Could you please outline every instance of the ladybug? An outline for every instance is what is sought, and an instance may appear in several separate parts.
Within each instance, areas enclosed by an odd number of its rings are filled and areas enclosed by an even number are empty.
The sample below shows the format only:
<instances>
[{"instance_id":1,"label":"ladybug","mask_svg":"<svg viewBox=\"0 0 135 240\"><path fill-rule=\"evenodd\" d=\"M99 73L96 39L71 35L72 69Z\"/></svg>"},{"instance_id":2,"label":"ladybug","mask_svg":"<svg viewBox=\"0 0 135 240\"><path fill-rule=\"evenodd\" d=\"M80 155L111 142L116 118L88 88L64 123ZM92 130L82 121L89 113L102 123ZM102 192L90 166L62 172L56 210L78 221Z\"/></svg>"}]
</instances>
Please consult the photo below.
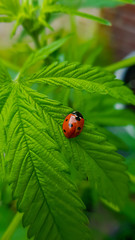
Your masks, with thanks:
<instances>
[{"instance_id":1,"label":"ladybug","mask_svg":"<svg viewBox=\"0 0 135 240\"><path fill-rule=\"evenodd\" d=\"M79 135L81 132L83 128L84 123L84 119L81 113L80 113L76 111L73 112L66 116L66 117L63 123L63 131L64 135L68 138L73 138Z\"/></svg>"}]
</instances>

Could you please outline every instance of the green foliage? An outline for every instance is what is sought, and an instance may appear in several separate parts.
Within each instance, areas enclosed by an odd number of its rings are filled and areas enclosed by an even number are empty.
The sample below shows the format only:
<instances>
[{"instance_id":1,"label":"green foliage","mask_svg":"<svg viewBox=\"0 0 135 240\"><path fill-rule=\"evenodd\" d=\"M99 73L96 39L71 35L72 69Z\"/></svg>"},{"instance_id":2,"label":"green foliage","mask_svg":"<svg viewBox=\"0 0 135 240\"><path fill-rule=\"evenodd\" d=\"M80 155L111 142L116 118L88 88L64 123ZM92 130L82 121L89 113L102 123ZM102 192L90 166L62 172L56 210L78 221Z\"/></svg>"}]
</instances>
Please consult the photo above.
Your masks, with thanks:
<instances>
[{"instance_id":1,"label":"green foliage","mask_svg":"<svg viewBox=\"0 0 135 240\"><path fill-rule=\"evenodd\" d=\"M57 144L46 130L47 125L44 120L43 112L39 105L30 97L25 89L17 84L14 84L14 88L11 93L5 107L2 112L3 119L6 125L7 138L6 157L6 161L8 172L10 175L9 181L11 182L13 190L13 195L15 198L19 198L18 207L19 210L25 212L23 219L24 226L31 225L28 232L29 237L35 236L35 239L63 239L63 237L66 239L89 239L89 230L85 227L86 219L81 210L83 206L80 200L77 196L75 187L69 178L69 170L67 165L63 160L63 155L57 145ZM81 225L83 221L85 225ZM67 224L69 227L67 230Z\"/></svg>"},{"instance_id":2,"label":"green foliage","mask_svg":"<svg viewBox=\"0 0 135 240\"><path fill-rule=\"evenodd\" d=\"M106 0L97 0L99 1L91 0L74 0L76 1L68 0L60 0L59 2L62 4L69 6L76 6L89 7L87 6L92 7L99 7L97 8L106 7L112 7L123 4L127 3L134 4L135 2L134 0L108 0L110 1Z\"/></svg>"},{"instance_id":3,"label":"green foliage","mask_svg":"<svg viewBox=\"0 0 135 240\"><path fill-rule=\"evenodd\" d=\"M75 15L90 19L98 22L102 24L109 25L109 26L111 25L110 22L104 19L94 16L93 15L81 12L74 9L69 8L61 5L54 5L50 6L50 4L48 7L47 5L43 11L46 13L54 13L52 12L56 13L54 12L58 13L57 12L59 13L60 12L72 15Z\"/></svg>"},{"instance_id":4,"label":"green foliage","mask_svg":"<svg viewBox=\"0 0 135 240\"><path fill-rule=\"evenodd\" d=\"M52 30L54 29L51 26L48 22L49 18L48 14L56 12L60 12L68 14L75 15L87 18L98 22L102 24L109 25L110 25L110 22L99 17L94 16L90 14L85 13L75 10L77 9L72 9L65 6L56 4L55 5L53 1L36 1L22 0L21 4L18 0L11 0L13 1L7 0L5 5L5 0L1 0L0 3L0 13L1 17L0 18L0 22L11 22L15 20L16 20L16 22L13 28L11 35L12 36L15 34L17 29L19 25L22 25L27 32L33 37L36 42L37 43L38 43L37 34L38 34L44 30L44 26Z\"/></svg>"},{"instance_id":5,"label":"green foliage","mask_svg":"<svg viewBox=\"0 0 135 240\"><path fill-rule=\"evenodd\" d=\"M118 110L112 109L105 110L105 111L98 113L96 112L91 115L92 121L93 122L95 122L100 125L109 126L125 126L129 124L129 123L135 125L135 122L134 113L127 109Z\"/></svg>"},{"instance_id":6,"label":"green foliage","mask_svg":"<svg viewBox=\"0 0 135 240\"><path fill-rule=\"evenodd\" d=\"M15 15L18 14L19 8L20 7L19 0L7 0L5 5L5 1L4 0L0 0L0 14L3 15L7 15L11 17L12 18L14 18Z\"/></svg>"},{"instance_id":7,"label":"green foliage","mask_svg":"<svg viewBox=\"0 0 135 240\"><path fill-rule=\"evenodd\" d=\"M70 36L69 35L67 36L66 37L53 42L50 44L32 53L24 64L19 75L19 76L24 75L25 75L30 68L38 62L42 61L40 60L45 60L48 56L59 48L68 40Z\"/></svg>"},{"instance_id":8,"label":"green foliage","mask_svg":"<svg viewBox=\"0 0 135 240\"><path fill-rule=\"evenodd\" d=\"M111 65L106 67L106 71L107 70L111 72L113 72L119 69L131 66L135 64L135 57L130 57L132 58L127 58L122 60L119 62L112 64Z\"/></svg>"},{"instance_id":9,"label":"green foliage","mask_svg":"<svg viewBox=\"0 0 135 240\"><path fill-rule=\"evenodd\" d=\"M92 0L84 0L83 2L85 3L82 5L86 6L99 7L112 7L123 4L128 3L133 4L135 3L134 0L108 0L110 1L106 0L100 0L96 1Z\"/></svg>"},{"instance_id":10,"label":"green foliage","mask_svg":"<svg viewBox=\"0 0 135 240\"><path fill-rule=\"evenodd\" d=\"M61 127L63 120L62 113L63 115L63 109L58 108L56 104L53 106L54 111L49 112L50 116L46 117L46 121L48 121L48 127L50 122L52 125L50 123L50 129L52 129L56 136L54 136L56 140L59 144L60 149L62 148L66 157L68 151L69 158L72 158L72 161L76 169L79 170L80 174L85 177L88 177L91 185L98 192L100 196L105 198L112 203L117 206L121 207L123 201L126 197L125 192L127 195L127 189L123 190L126 186L126 183L121 189L121 186L119 190L119 194L113 193L119 189L114 189L113 184L115 185L115 181L117 182L117 177L116 177L113 172L117 164L117 168L119 177L119 184L117 183L117 187L120 184L120 178L122 177L121 182L124 181L126 182L127 180L126 176L121 176L121 173L124 166L121 162L121 157L112 152L116 150L112 145L106 142L105 136L96 130L93 124L85 124L85 128L83 132L81 137L78 137L78 140L74 140L74 139L70 141L64 137L62 131ZM44 104L39 102L39 98L37 94L37 99L39 104L41 104L45 108L45 112L50 110L48 105L48 110L44 100ZM122 196L118 199L114 196L118 196L121 191ZM65 115L72 111L68 108L66 113L64 111ZM108 184L104 184L107 178L108 178L107 183ZM104 189L108 188L108 190ZM109 189L113 189L110 191ZM112 180L111 182L110 177ZM54 120L51 119L54 118Z\"/></svg>"},{"instance_id":11,"label":"green foliage","mask_svg":"<svg viewBox=\"0 0 135 240\"><path fill-rule=\"evenodd\" d=\"M0 87L2 87L10 84L12 81L7 71L7 70L1 62L0 65L0 75L1 73L0 80Z\"/></svg>"},{"instance_id":12,"label":"green foliage","mask_svg":"<svg viewBox=\"0 0 135 240\"><path fill-rule=\"evenodd\" d=\"M89 240L93 238L86 215L84 192L87 185L87 203L91 207L95 195L97 203L100 200L112 210L129 214L127 209L123 210L128 199L130 179L130 187L134 193L134 161L124 163L124 157L119 154L118 150L127 151L129 143L119 138L104 127L135 124L134 113L127 109L124 104L135 104L135 97L130 89L123 85L122 81L116 79L111 72L122 67L129 66L134 63L134 58L120 62L104 68L81 64L64 62L67 49L61 55L59 50L69 39L70 43L72 59L76 59L82 62L94 63L96 58L101 54L102 46L98 46L94 38L85 44L70 40L70 35L64 32L63 36L68 35L61 39L61 31L45 34L45 27L52 29L51 24L52 13L63 13L87 18L103 24L110 25L109 21L77 10L79 6L87 5L100 7L102 4L108 6L131 1L100 1L75 1L72 5L71 1L35 0L7 0L6 5L4 0L0 0L0 21L7 22L16 21L11 35L14 35L18 26L22 24L23 30L19 37L15 50L20 58L20 51L24 51L21 42L24 36L30 35L35 43L34 49L26 43L27 53L21 63L16 65L11 61L1 60L0 67L0 174L1 178L0 184L5 184L4 195L8 191L6 204L11 204L11 188L15 208L23 214L17 214L4 234L2 240L6 239L11 237L21 218L23 226L27 228L28 237L37 240L52 240L56 239L63 240ZM83 131L77 138L69 139L64 136L62 128L63 120L73 109L81 112L85 120ZM116 105L120 102L124 108L117 110ZM84 57L89 49L90 56ZM5 200L0 196L0 200L3 204ZM53 61L57 58L61 63ZM23 65L19 71L19 65ZM7 182L11 184L7 188ZM131 206L131 211L135 208Z\"/></svg>"},{"instance_id":13,"label":"green foliage","mask_svg":"<svg viewBox=\"0 0 135 240\"><path fill-rule=\"evenodd\" d=\"M85 226L86 218L82 211L83 205L78 197L76 188L69 177L70 169L75 168L79 173L82 178L88 177L91 186L105 202L116 209L120 209L123 205L128 193L127 182L128 184L128 178L125 173L126 169L122 162L122 157L115 153L115 147L108 143L104 135L96 131L93 124L86 124L83 132L79 138L71 140L65 138L62 132L62 125L63 119L62 114L67 115L71 110L54 101L48 99L44 96L22 85L26 83L26 79L22 78L20 85L17 80L12 85L12 91L7 95L1 112L5 127L7 142L5 147L7 171L10 176L9 180L12 186L14 198L18 198L18 209L24 213L23 222L24 227L30 225L28 232L29 237L35 236L35 239L54 239L55 237L59 239L89 239L89 231ZM88 68L75 65L67 65L63 64L50 66L42 70L40 74L35 74L34 82L40 79L44 76L50 79L53 72L54 79L57 75L59 81L60 77L62 85L65 85L67 76L71 84L70 77L72 75L71 81L82 81L77 76L90 76L89 83L97 80L96 76L103 77L103 73L94 69L88 72ZM6 71L2 69L2 73L6 75ZM7 74L7 82L11 85ZM1 86L5 89L5 82ZM66 77L64 80L63 76L63 72ZM129 90L129 97L132 96ZM112 74L108 74L111 79ZM34 77L29 77L28 81ZM81 84L77 86L81 89Z\"/></svg>"},{"instance_id":14,"label":"green foliage","mask_svg":"<svg viewBox=\"0 0 135 240\"><path fill-rule=\"evenodd\" d=\"M0 67L0 74L1 72L0 81L0 113L2 109L5 104L6 101L10 93L12 87L11 86L12 81L7 71L3 65L2 64L1 62Z\"/></svg>"},{"instance_id":15,"label":"green foliage","mask_svg":"<svg viewBox=\"0 0 135 240\"><path fill-rule=\"evenodd\" d=\"M83 66L83 67L79 64L69 64L66 62L65 62L58 64L59 63L54 63L48 67L46 67L37 73L22 80L26 83L24 84L33 83L45 83L54 85L59 86L63 86L73 88L80 90L84 90L90 93L97 93L105 95L107 94L115 98L125 102L135 104L135 98L131 90L124 86L122 81L116 80L114 76L108 72L106 71L101 70L103 69L87 66Z\"/></svg>"}]
</instances>

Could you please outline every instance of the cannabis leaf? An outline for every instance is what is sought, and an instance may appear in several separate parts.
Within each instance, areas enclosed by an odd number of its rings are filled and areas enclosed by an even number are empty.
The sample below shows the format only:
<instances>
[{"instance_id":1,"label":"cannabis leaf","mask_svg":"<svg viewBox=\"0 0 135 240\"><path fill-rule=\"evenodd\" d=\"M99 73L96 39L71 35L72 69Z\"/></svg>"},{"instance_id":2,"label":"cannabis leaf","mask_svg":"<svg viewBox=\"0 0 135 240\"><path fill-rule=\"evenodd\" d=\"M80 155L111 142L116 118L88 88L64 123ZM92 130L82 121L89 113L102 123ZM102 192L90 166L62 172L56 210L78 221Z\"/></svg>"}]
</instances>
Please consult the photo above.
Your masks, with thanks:
<instances>
[{"instance_id":1,"label":"cannabis leaf","mask_svg":"<svg viewBox=\"0 0 135 240\"><path fill-rule=\"evenodd\" d=\"M12 81L6 69L2 63L0 61L0 113L10 93L12 87L11 85Z\"/></svg>"},{"instance_id":2,"label":"cannabis leaf","mask_svg":"<svg viewBox=\"0 0 135 240\"><path fill-rule=\"evenodd\" d=\"M66 6L61 5L57 4L59 5L48 5L46 6L45 4L45 8L43 10L44 13L56 13L54 12L58 13L57 12L59 13L60 12L72 15L76 15L82 17L96 21L102 24L104 24L109 26L112 24L109 21L99 17L86 13L79 11L78 11L75 9L70 7L70 8Z\"/></svg>"},{"instance_id":3,"label":"cannabis leaf","mask_svg":"<svg viewBox=\"0 0 135 240\"><path fill-rule=\"evenodd\" d=\"M23 86L14 83L13 88L8 99L7 100L1 114L4 121L7 136L6 155L5 154L6 159L7 171L9 174L9 181L11 184L13 191L13 196L18 199L18 207L19 211L24 212L23 223L24 226L29 226L28 235L30 237L34 236L34 239L46 239L50 240L57 239L86 239L86 240L90 239L90 235L89 230L86 225L88 220L82 212L84 207L76 192L77 192L76 188L70 179L69 170L68 165L63 161L64 157L56 143L47 131L48 126L43 120L43 113L42 109L28 94Z\"/></svg>"},{"instance_id":4,"label":"cannabis leaf","mask_svg":"<svg viewBox=\"0 0 135 240\"><path fill-rule=\"evenodd\" d=\"M116 148L108 142L104 135L96 130L94 124L85 122L84 131L75 139L66 139L62 130L63 115L67 115L72 109L64 106L58 102L51 100L44 96L25 86L26 80L24 77L12 82L4 67L1 67L1 88L5 89L5 87L10 86L8 94L2 95L3 101L1 111L1 115L4 125L4 130L6 134L6 143L4 147L7 172L9 173L9 181L13 190L13 197L18 199L18 210L24 213L23 222L23 226L29 226L28 233L28 237L34 237L34 239L43 240L63 239L67 240L74 239L87 240L91 239L91 235L87 226L88 221L83 211L84 207L77 193L77 190L71 176L73 169L76 169L82 178L88 177L91 186L105 203L118 210L122 207L126 199L128 192L128 178L126 174L126 168L123 162L123 158L115 152ZM66 69L65 64L55 65L48 67L39 74L33 75L37 78L28 78L28 84L30 79L35 80L44 73L48 74L45 79L51 79L52 73L56 80L63 79L63 71L70 84L71 82L70 75L74 75L74 80L79 82L77 75L85 77L89 76L96 81L96 76L103 76L103 72L95 70L88 72L82 70L82 74L80 74L80 67L75 67L79 65L70 65L71 68ZM104 78L101 82L105 82ZM81 89L80 85L77 86Z\"/></svg>"},{"instance_id":5,"label":"cannabis leaf","mask_svg":"<svg viewBox=\"0 0 135 240\"><path fill-rule=\"evenodd\" d=\"M135 104L135 97L130 89L129 89L125 86L123 86L123 82L119 80L116 80L114 75L108 72L97 67L83 66L79 64L76 64L64 62L65 63L54 63L51 65L42 69L37 73L31 76L20 79L20 83L22 80L25 84L32 83L45 83L53 85L60 86L68 87L80 90L84 90L90 93L97 93L105 95L107 94L115 98L125 102Z\"/></svg>"},{"instance_id":6,"label":"cannabis leaf","mask_svg":"<svg viewBox=\"0 0 135 240\"><path fill-rule=\"evenodd\" d=\"M37 93L33 92L33 90L27 89L32 98L41 106L44 111L44 121L47 123L48 127L47 131L58 144L66 159L68 155L68 161L71 162L84 178L88 177L92 188L94 188L98 193L100 197L105 199L118 209L122 207L124 203L124 199L127 199L128 188L127 186L128 178L125 173L126 168L122 162L123 158L119 154L115 153L116 148L108 142L104 134L98 132L93 124L85 124L84 130L78 138L74 139L66 139L62 131L63 115L67 115L71 110L71 109L64 107L57 102L47 99L44 95Z\"/></svg>"}]
</instances>

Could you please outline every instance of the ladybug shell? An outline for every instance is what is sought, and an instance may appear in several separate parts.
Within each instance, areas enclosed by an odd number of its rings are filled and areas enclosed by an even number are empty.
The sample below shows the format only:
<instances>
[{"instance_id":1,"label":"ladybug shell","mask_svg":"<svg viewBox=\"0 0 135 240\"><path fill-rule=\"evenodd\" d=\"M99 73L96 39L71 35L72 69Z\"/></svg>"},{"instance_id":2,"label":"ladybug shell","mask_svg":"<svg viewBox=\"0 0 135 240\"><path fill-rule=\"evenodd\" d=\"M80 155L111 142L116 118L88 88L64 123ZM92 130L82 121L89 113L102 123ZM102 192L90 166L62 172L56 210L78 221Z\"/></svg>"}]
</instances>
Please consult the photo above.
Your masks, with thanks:
<instances>
[{"instance_id":1,"label":"ladybug shell","mask_svg":"<svg viewBox=\"0 0 135 240\"><path fill-rule=\"evenodd\" d=\"M68 138L73 138L79 135L81 132L83 128L84 123L84 119L82 115L83 114L81 114L78 112L72 112L74 113L69 113L71 114L67 115L63 123L63 131L64 135Z\"/></svg>"}]
</instances>

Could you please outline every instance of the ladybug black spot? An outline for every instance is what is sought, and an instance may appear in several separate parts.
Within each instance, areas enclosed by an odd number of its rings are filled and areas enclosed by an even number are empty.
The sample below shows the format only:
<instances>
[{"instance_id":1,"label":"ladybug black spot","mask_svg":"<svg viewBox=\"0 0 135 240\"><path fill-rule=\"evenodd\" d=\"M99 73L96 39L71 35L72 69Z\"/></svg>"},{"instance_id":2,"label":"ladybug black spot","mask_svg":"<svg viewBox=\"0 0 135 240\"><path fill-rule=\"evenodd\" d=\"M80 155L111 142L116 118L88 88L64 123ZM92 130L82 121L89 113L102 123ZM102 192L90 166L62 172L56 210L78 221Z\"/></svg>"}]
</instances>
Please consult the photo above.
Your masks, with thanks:
<instances>
[{"instance_id":1,"label":"ladybug black spot","mask_svg":"<svg viewBox=\"0 0 135 240\"><path fill-rule=\"evenodd\" d=\"M81 127L76 128L79 130L81 130Z\"/></svg>"},{"instance_id":2,"label":"ladybug black spot","mask_svg":"<svg viewBox=\"0 0 135 240\"><path fill-rule=\"evenodd\" d=\"M80 118L80 117L79 118L78 116L74 118L78 121L82 120Z\"/></svg>"},{"instance_id":3,"label":"ladybug black spot","mask_svg":"<svg viewBox=\"0 0 135 240\"><path fill-rule=\"evenodd\" d=\"M67 124L70 126L68 127L73 127L73 124L69 124L71 123Z\"/></svg>"},{"instance_id":4,"label":"ladybug black spot","mask_svg":"<svg viewBox=\"0 0 135 240\"><path fill-rule=\"evenodd\" d=\"M66 132L65 128L63 131Z\"/></svg>"},{"instance_id":5,"label":"ladybug black spot","mask_svg":"<svg viewBox=\"0 0 135 240\"><path fill-rule=\"evenodd\" d=\"M65 120L68 121L68 119Z\"/></svg>"}]
</instances>

